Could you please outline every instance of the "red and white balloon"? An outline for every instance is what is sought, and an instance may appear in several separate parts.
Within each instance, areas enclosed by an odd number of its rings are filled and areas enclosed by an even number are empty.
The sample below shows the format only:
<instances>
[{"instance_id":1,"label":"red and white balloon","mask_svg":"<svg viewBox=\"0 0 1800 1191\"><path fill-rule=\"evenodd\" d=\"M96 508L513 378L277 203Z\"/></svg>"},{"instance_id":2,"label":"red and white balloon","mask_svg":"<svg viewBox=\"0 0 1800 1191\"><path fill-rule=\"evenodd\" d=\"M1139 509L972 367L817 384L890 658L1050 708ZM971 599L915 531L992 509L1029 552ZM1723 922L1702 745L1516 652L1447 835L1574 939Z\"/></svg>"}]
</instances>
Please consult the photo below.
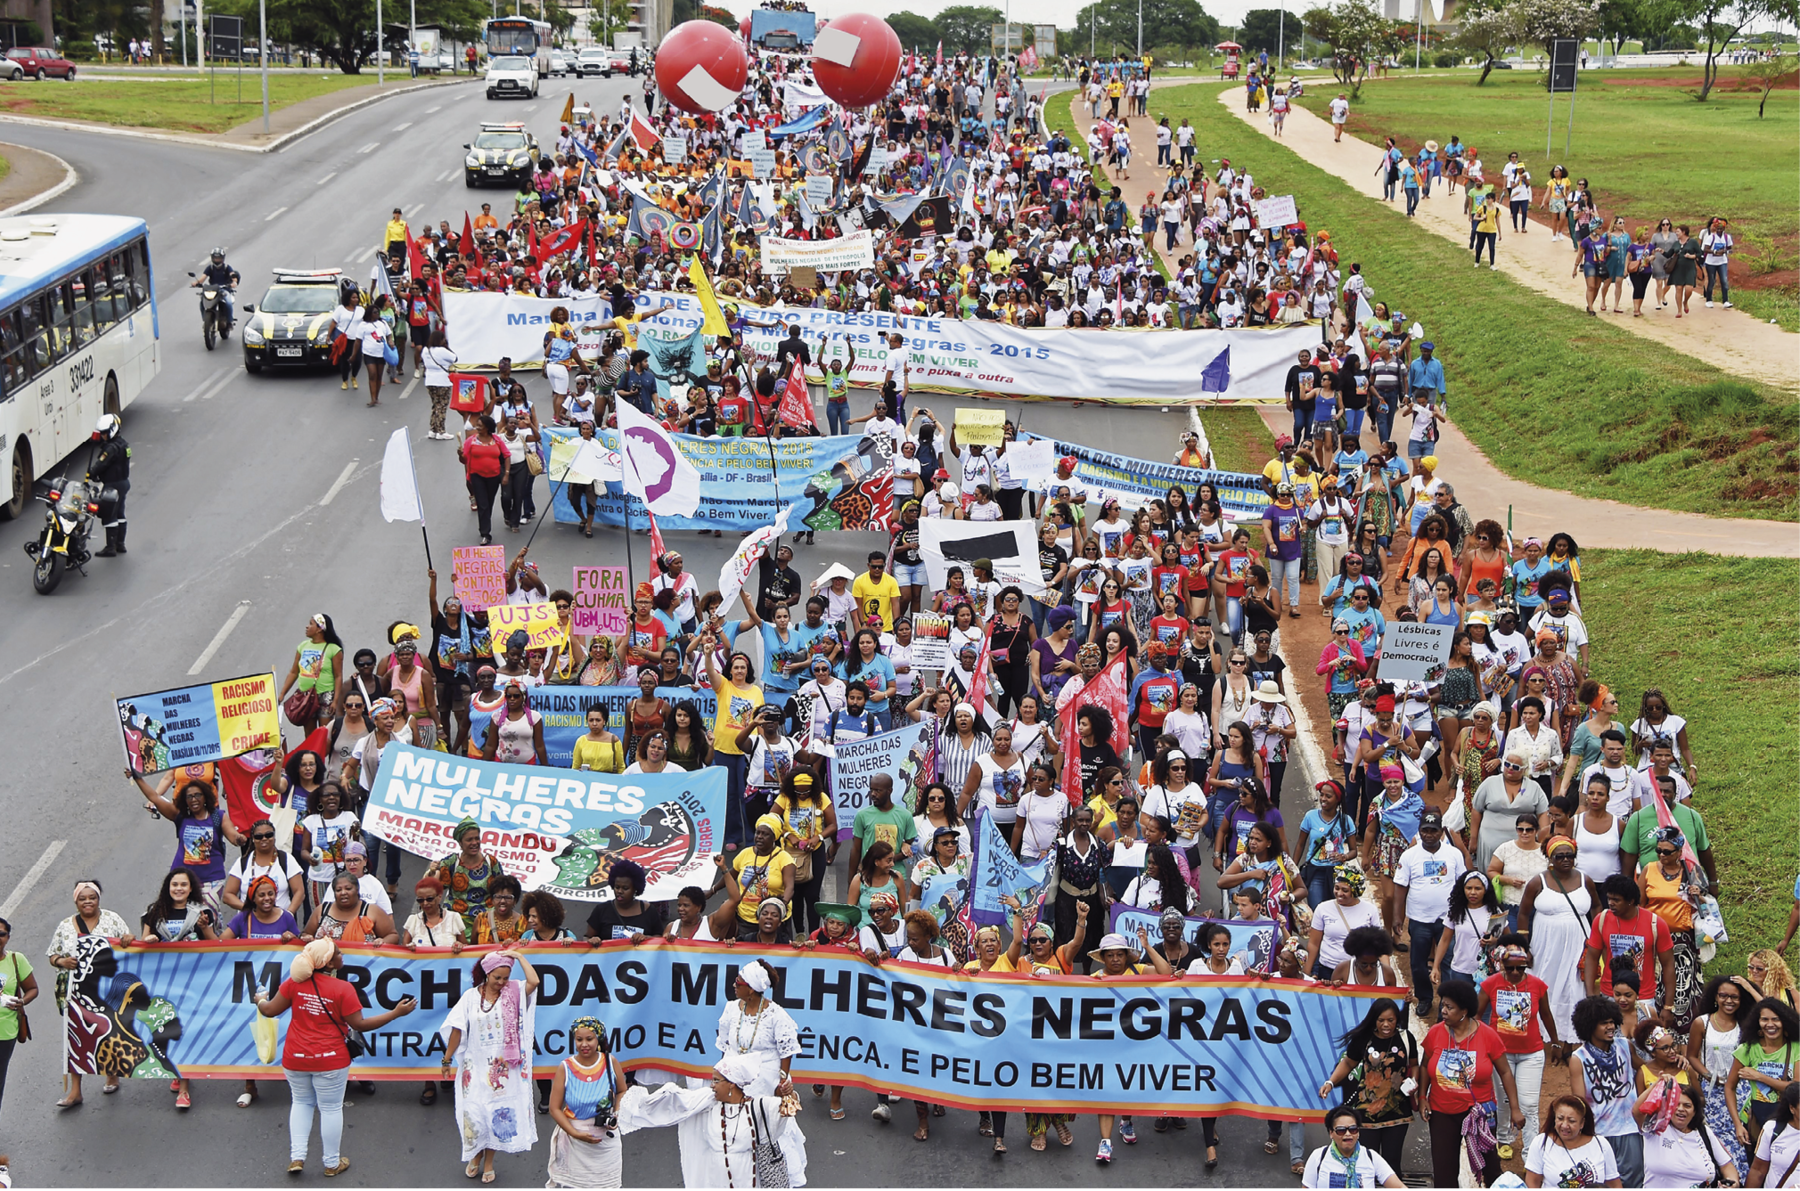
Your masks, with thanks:
<instances>
[{"instance_id":1,"label":"red and white balloon","mask_svg":"<svg viewBox=\"0 0 1800 1191\"><path fill-rule=\"evenodd\" d=\"M723 26L707 20L692 20L679 25L666 36L658 47L655 71L656 82L665 99L674 106L695 115L724 110L736 101L747 80L748 61L741 39Z\"/></svg>"},{"instance_id":2,"label":"red and white balloon","mask_svg":"<svg viewBox=\"0 0 1800 1191\"><path fill-rule=\"evenodd\" d=\"M862 108L878 102L888 93L901 68L902 48L898 36L883 19L869 14L853 13L834 18L816 33L812 54L812 68L817 83L829 98L848 108Z\"/></svg>"}]
</instances>

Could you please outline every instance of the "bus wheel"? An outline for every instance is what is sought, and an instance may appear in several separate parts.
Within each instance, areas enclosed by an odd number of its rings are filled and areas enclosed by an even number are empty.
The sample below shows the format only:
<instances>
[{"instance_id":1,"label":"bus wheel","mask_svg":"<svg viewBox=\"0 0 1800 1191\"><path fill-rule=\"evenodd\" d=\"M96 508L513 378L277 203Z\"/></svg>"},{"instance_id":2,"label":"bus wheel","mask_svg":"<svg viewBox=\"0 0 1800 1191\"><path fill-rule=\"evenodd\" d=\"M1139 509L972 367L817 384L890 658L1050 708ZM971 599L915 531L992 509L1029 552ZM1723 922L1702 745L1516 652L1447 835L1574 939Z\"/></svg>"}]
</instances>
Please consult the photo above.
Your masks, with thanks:
<instances>
[{"instance_id":1,"label":"bus wheel","mask_svg":"<svg viewBox=\"0 0 1800 1191\"><path fill-rule=\"evenodd\" d=\"M109 373L107 379L104 392L103 413L117 416L121 413L118 385L115 374Z\"/></svg>"},{"instance_id":2,"label":"bus wheel","mask_svg":"<svg viewBox=\"0 0 1800 1191\"><path fill-rule=\"evenodd\" d=\"M10 501L0 506L0 520L13 520L22 515L30 501L34 477L29 444L21 442L15 446L11 471L12 490Z\"/></svg>"}]
</instances>

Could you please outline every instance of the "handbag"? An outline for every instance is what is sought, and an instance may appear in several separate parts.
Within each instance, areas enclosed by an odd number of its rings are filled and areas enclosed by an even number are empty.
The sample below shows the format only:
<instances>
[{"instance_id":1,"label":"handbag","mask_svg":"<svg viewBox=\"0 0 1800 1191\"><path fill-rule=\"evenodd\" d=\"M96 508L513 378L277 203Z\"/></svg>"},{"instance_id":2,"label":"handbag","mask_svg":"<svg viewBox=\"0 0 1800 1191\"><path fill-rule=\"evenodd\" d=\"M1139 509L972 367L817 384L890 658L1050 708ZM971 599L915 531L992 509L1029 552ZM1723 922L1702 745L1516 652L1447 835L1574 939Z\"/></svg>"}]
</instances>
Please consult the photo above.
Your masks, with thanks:
<instances>
[{"instance_id":1,"label":"handbag","mask_svg":"<svg viewBox=\"0 0 1800 1191\"><path fill-rule=\"evenodd\" d=\"M535 448L528 448L525 455L525 462L529 475L538 476L544 474L545 466L542 457Z\"/></svg>"},{"instance_id":2,"label":"handbag","mask_svg":"<svg viewBox=\"0 0 1800 1191\"><path fill-rule=\"evenodd\" d=\"M352 1029L329 1008L330 1003L319 988L315 976L309 981L328 1019L334 1022L343 1033L347 1053L352 1060L361 1057L373 1048L363 1033Z\"/></svg>"},{"instance_id":3,"label":"handbag","mask_svg":"<svg viewBox=\"0 0 1800 1191\"><path fill-rule=\"evenodd\" d=\"M1398 756L1409 787L1415 783L1425 781L1426 774L1417 761L1402 750Z\"/></svg>"},{"instance_id":4,"label":"handbag","mask_svg":"<svg viewBox=\"0 0 1800 1191\"><path fill-rule=\"evenodd\" d=\"M390 367L397 367L399 362L398 349L392 340L383 339L383 357L386 364Z\"/></svg>"},{"instance_id":5,"label":"handbag","mask_svg":"<svg viewBox=\"0 0 1800 1191\"><path fill-rule=\"evenodd\" d=\"M319 695L313 690L295 690L283 701L283 711L289 722L297 727L310 730L316 721L320 703Z\"/></svg>"},{"instance_id":6,"label":"handbag","mask_svg":"<svg viewBox=\"0 0 1800 1191\"><path fill-rule=\"evenodd\" d=\"M771 1188L785 1188L791 1185L784 1154L776 1142L767 1139L773 1132L773 1125L767 1120L766 1099L759 1097L748 1102L747 1106L751 1116L754 1139L752 1148L755 1186Z\"/></svg>"}]
</instances>

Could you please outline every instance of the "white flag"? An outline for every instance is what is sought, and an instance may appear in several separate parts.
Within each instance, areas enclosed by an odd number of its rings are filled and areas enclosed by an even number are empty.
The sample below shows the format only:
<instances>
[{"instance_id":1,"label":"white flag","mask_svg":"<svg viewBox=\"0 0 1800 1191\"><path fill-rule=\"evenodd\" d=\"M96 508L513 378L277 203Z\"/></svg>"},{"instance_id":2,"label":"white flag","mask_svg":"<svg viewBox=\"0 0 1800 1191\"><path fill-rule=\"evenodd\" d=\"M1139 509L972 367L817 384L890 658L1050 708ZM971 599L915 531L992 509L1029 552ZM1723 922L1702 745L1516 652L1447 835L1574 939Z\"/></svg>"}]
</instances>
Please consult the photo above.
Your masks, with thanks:
<instances>
[{"instance_id":1,"label":"white flag","mask_svg":"<svg viewBox=\"0 0 1800 1191\"><path fill-rule=\"evenodd\" d=\"M721 608L728 610L735 604L752 570L786 531L791 519L802 505L799 501L781 511L771 525L762 527L745 536L733 554L722 567L718 586L722 597Z\"/></svg>"},{"instance_id":2,"label":"white flag","mask_svg":"<svg viewBox=\"0 0 1800 1191\"><path fill-rule=\"evenodd\" d=\"M683 457L669 432L629 403L623 401L616 403L622 462L622 481L627 492L640 498L653 513L662 516L692 516L700 503L700 479L698 471Z\"/></svg>"},{"instance_id":3,"label":"white flag","mask_svg":"<svg viewBox=\"0 0 1800 1191\"><path fill-rule=\"evenodd\" d=\"M599 481L619 481L623 479L619 456L616 452L609 452L598 438L578 440L579 444L568 464L564 478L578 484Z\"/></svg>"},{"instance_id":4,"label":"white flag","mask_svg":"<svg viewBox=\"0 0 1800 1191\"><path fill-rule=\"evenodd\" d=\"M380 503L382 515L386 521L416 521L423 525L424 519L406 427L400 427L393 432L385 448L380 481Z\"/></svg>"}]
</instances>

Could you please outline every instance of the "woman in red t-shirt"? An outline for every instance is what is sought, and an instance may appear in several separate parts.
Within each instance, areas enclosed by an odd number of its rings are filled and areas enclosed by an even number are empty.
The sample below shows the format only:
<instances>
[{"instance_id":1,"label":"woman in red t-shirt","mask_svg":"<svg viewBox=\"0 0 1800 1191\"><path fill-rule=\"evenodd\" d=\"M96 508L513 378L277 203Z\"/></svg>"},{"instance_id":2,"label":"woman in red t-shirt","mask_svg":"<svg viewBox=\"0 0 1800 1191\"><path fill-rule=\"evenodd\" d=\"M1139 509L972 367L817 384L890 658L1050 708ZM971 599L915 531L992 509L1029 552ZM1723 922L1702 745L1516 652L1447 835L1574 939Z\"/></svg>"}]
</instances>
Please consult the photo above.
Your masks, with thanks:
<instances>
[{"instance_id":1,"label":"woman in red t-shirt","mask_svg":"<svg viewBox=\"0 0 1800 1191\"><path fill-rule=\"evenodd\" d=\"M290 1113L290 1175L302 1172L310 1136L313 1107L319 1109L325 1173L331 1177L344 1173L350 1165L339 1153L343 1126L343 1100L351 1059L346 1040L346 1029L375 1030L415 1010L416 999L404 996L390 1011L365 1018L355 987L327 971L341 966L342 958L333 939L317 939L303 947L291 962L289 975L272 998L260 986L253 995L261 1016L273 1018L293 1009L283 1048L282 1064L295 1106L305 1110L303 1130L294 1130L295 1115Z\"/></svg>"},{"instance_id":2,"label":"woman in red t-shirt","mask_svg":"<svg viewBox=\"0 0 1800 1191\"><path fill-rule=\"evenodd\" d=\"M1173 541L1164 543L1160 548L1158 565L1152 568L1152 592L1159 608L1163 594L1174 593L1181 597L1184 610L1189 583L1189 575L1181 557L1181 547Z\"/></svg>"},{"instance_id":3,"label":"woman in red t-shirt","mask_svg":"<svg viewBox=\"0 0 1800 1191\"><path fill-rule=\"evenodd\" d=\"M1553 1016L1545 1012L1549 986L1529 970L1531 955L1525 936L1514 934L1501 938L1501 970L1480 984L1480 1015L1484 1023L1491 1023L1506 1049L1507 1061L1522 1092L1527 1126L1517 1146L1518 1153L1527 1151L1539 1127L1539 1093L1546 1057L1545 1032L1549 1035L1552 1058L1562 1061L1564 1048L1557 1036ZM1500 1130L1502 1160L1512 1156L1508 1130Z\"/></svg>"},{"instance_id":4,"label":"woman in red t-shirt","mask_svg":"<svg viewBox=\"0 0 1800 1191\"><path fill-rule=\"evenodd\" d=\"M1465 1118L1477 1108L1485 1114L1490 1127L1497 1118L1493 1081L1497 1075L1506 1094L1513 1130L1522 1130L1525 1121L1511 1067L1505 1061L1506 1047L1495 1030L1478 1020L1479 996L1474 986L1465 980L1451 979L1440 983L1441 1021L1425 1034L1421 1071L1426 1094L1420 1107L1428 1120L1434 1187L1457 1186ZM1494 1148L1486 1150L1480 1184L1488 1186L1500 1173L1500 1163Z\"/></svg>"},{"instance_id":5,"label":"woman in red t-shirt","mask_svg":"<svg viewBox=\"0 0 1800 1191\"><path fill-rule=\"evenodd\" d=\"M1160 595L1160 613L1149 621L1149 639L1162 642L1169 650L1172 657L1177 652L1182 641L1189 633L1190 621L1182 614L1183 596L1171 590Z\"/></svg>"},{"instance_id":6,"label":"woman in red t-shirt","mask_svg":"<svg viewBox=\"0 0 1800 1191\"><path fill-rule=\"evenodd\" d=\"M1243 627L1242 602L1245 590L1245 583L1254 557L1250 550L1250 533L1246 528L1234 529L1231 539L1231 548L1215 558L1211 573L1215 610L1224 608L1224 628L1234 642L1241 642Z\"/></svg>"},{"instance_id":7,"label":"woman in red t-shirt","mask_svg":"<svg viewBox=\"0 0 1800 1191\"><path fill-rule=\"evenodd\" d=\"M465 465L468 489L471 495L471 509L477 512L482 545L491 544L491 516L494 502L511 459L506 444L494 436L497 424L493 417L484 414L479 420L474 435L464 440L459 453Z\"/></svg>"}]
</instances>

